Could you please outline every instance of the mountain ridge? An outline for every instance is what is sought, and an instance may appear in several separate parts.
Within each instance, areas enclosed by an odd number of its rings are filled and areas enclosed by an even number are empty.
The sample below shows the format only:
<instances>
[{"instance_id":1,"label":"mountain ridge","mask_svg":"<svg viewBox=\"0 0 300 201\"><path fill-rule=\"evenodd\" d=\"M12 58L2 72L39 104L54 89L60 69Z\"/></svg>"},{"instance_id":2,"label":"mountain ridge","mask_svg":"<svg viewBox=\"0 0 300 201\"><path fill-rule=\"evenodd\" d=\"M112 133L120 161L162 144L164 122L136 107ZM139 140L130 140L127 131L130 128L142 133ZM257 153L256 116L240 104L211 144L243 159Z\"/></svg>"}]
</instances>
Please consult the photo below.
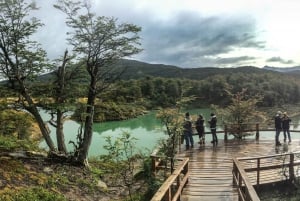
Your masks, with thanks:
<instances>
[{"instance_id":1,"label":"mountain ridge","mask_svg":"<svg viewBox=\"0 0 300 201\"><path fill-rule=\"evenodd\" d=\"M287 68L273 67L266 66L262 68L257 67L253 66L243 66L227 68L210 67L188 68L183 68L176 66L172 65L160 64L153 64L140 61L136 60L122 59L114 64L114 67L122 69L126 69L121 76L120 79L128 80L131 79L138 79L148 77L178 78L197 80L205 79L205 78L218 75L228 75L238 73L244 73L259 74L257 73L285 74L289 75L296 76L300 75L300 66ZM39 80L47 80L52 77L51 73L39 76Z\"/></svg>"},{"instance_id":2,"label":"mountain ridge","mask_svg":"<svg viewBox=\"0 0 300 201\"><path fill-rule=\"evenodd\" d=\"M198 79L204 79L204 78L219 74L245 73L260 73L264 72L269 73L281 73L276 71L272 71L265 69L252 66L244 66L228 68L209 67L191 68L181 68L176 66L161 64L151 64L135 60L120 60L117 65L126 69L126 70L120 79L136 79L149 76L169 78L175 78Z\"/></svg>"},{"instance_id":3,"label":"mountain ridge","mask_svg":"<svg viewBox=\"0 0 300 201\"><path fill-rule=\"evenodd\" d=\"M290 72L300 71L300 66L288 67L276 67L268 66L264 66L263 69L268 70L279 72L287 73Z\"/></svg>"}]
</instances>

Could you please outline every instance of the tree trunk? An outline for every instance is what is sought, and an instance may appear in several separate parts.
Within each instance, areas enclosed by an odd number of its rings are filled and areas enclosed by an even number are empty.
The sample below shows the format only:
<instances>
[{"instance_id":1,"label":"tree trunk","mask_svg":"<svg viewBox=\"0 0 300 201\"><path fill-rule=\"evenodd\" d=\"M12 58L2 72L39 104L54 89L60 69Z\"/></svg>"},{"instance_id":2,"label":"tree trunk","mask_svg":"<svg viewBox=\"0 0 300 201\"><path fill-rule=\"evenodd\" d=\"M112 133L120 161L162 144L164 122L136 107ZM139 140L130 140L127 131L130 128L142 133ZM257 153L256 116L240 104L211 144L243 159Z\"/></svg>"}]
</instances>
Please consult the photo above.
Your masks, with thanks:
<instances>
[{"instance_id":1,"label":"tree trunk","mask_svg":"<svg viewBox=\"0 0 300 201\"><path fill-rule=\"evenodd\" d=\"M44 139L45 139L46 143L51 151L55 152L56 150L56 149L52 140L49 134L50 134L49 128L48 130L38 110L31 97L28 93L24 84L20 79L19 81L21 92L22 96L23 96L28 104L29 105L24 105L25 109L31 113L34 117L38 124L40 130Z\"/></svg>"},{"instance_id":2,"label":"tree trunk","mask_svg":"<svg viewBox=\"0 0 300 201\"><path fill-rule=\"evenodd\" d=\"M87 104L86 113L87 115L85 119L84 132L83 140L81 144L80 143L79 151L78 162L84 165L88 164L87 163L88 153L91 142L92 141L93 129L94 109L96 94L95 92L96 82L95 78L91 77L90 87L89 88Z\"/></svg>"},{"instance_id":3,"label":"tree trunk","mask_svg":"<svg viewBox=\"0 0 300 201\"><path fill-rule=\"evenodd\" d=\"M47 128L42 118L39 113L37 107L33 105L31 105L29 110L36 120L39 126L41 132L50 150L55 152L56 150L56 149L52 140L49 134L50 134L50 132Z\"/></svg>"},{"instance_id":4,"label":"tree trunk","mask_svg":"<svg viewBox=\"0 0 300 201\"><path fill-rule=\"evenodd\" d=\"M64 54L63 61L61 66L58 70L57 79L58 77L58 88L56 91L56 102L59 104L63 104L65 100L64 96L65 92L65 84L66 70L66 66L68 59L68 51L66 50ZM58 151L65 154L67 153L67 150L65 145L65 141L63 128L64 120L64 112L58 107L56 111L57 118L56 123L56 133L57 141Z\"/></svg>"},{"instance_id":5,"label":"tree trunk","mask_svg":"<svg viewBox=\"0 0 300 201\"><path fill-rule=\"evenodd\" d=\"M56 135L57 141L58 151L64 154L68 153L67 152L66 146L65 143L65 138L63 128L63 113L59 108L57 111L57 120Z\"/></svg>"}]
</instances>

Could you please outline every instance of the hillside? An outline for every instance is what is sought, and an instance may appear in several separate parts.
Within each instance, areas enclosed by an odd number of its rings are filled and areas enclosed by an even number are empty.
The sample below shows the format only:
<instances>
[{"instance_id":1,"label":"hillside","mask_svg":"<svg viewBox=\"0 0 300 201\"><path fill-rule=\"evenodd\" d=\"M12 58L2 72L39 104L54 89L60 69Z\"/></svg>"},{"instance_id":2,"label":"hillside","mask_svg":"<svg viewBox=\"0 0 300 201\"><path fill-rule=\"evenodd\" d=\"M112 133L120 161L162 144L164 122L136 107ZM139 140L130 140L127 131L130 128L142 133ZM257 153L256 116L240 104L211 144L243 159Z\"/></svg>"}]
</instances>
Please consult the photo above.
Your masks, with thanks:
<instances>
[{"instance_id":1,"label":"hillside","mask_svg":"<svg viewBox=\"0 0 300 201\"><path fill-rule=\"evenodd\" d=\"M263 74L263 73L276 75L281 74L296 76L300 75L300 67L290 68L286 68L267 67L261 68L250 66L244 66L233 68L221 68L213 67L191 68L181 68L176 66L160 64L151 64L139 61L133 60L127 60L123 59L116 63L114 67L120 68L120 70L125 69L124 73L122 74L121 79L127 80L132 79L137 79L147 77L152 77L175 78L182 78L194 80L201 80L211 76L218 75L227 75L239 73L248 74ZM39 80L42 81L48 81L53 77L52 73L40 75Z\"/></svg>"},{"instance_id":2,"label":"hillside","mask_svg":"<svg viewBox=\"0 0 300 201\"><path fill-rule=\"evenodd\" d=\"M122 75L122 79L136 79L149 76L157 77L172 78L183 78L197 80L206 78L215 75L219 74L223 75L235 73L271 73L278 74L278 72L268 70L250 66L246 66L234 68L218 68L214 67L194 68L181 68L174 66L159 64L151 64L133 60L121 60L118 64L119 67L126 68L126 72Z\"/></svg>"},{"instance_id":3,"label":"hillside","mask_svg":"<svg viewBox=\"0 0 300 201\"><path fill-rule=\"evenodd\" d=\"M300 66L292 67L285 67L287 68L281 67L273 67L265 66L263 69L275 72L278 72L286 74L291 76L294 77L298 78L300 75Z\"/></svg>"}]
</instances>

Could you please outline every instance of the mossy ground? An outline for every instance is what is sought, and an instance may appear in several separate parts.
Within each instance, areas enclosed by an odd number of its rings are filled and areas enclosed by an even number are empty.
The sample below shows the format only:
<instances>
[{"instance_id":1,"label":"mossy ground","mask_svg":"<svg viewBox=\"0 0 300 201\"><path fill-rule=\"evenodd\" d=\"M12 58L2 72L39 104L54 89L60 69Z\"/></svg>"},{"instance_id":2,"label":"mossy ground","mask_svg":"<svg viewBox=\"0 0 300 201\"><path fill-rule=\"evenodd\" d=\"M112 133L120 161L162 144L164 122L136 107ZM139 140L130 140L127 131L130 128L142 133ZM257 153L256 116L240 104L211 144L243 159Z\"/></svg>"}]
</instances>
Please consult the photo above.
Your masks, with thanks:
<instances>
[{"instance_id":1,"label":"mossy ground","mask_svg":"<svg viewBox=\"0 0 300 201\"><path fill-rule=\"evenodd\" d=\"M35 191L44 191L44 196L43 200L47 200L47 196L54 195L57 197L61 197L61 200L89 200L84 197L96 197L103 192L94 189L96 188L92 185L96 183L96 178L85 169L76 167L56 164L51 164L44 161L34 160L18 160L7 157L1 157L0 160L0 182L0 200L22 200L21 197L25 197ZM27 190L32 188L32 192ZM80 186L78 186L79 180L80 182Z\"/></svg>"},{"instance_id":2,"label":"mossy ground","mask_svg":"<svg viewBox=\"0 0 300 201\"><path fill-rule=\"evenodd\" d=\"M101 200L105 201L112 200L126 200L126 194L119 193L127 191L121 186L109 186L109 175L103 176L103 172L98 168L101 164L95 161L90 163L91 168L78 167L66 164L56 164L42 160L15 159L10 157L0 157L0 201L19 201L32 200L47 201L53 200L57 201L70 200L82 201ZM108 188L104 188L98 185L98 181L103 181L108 184Z\"/></svg>"}]
</instances>

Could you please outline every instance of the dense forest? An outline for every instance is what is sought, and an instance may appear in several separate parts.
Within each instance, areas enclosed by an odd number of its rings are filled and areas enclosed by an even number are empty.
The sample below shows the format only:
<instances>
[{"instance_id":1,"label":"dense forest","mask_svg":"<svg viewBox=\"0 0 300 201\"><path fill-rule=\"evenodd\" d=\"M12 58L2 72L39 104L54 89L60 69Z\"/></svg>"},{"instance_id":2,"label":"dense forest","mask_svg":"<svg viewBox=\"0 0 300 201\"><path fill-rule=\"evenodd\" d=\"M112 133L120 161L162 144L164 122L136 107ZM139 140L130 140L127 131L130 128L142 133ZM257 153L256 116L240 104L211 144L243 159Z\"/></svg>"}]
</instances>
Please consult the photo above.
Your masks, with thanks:
<instances>
[{"instance_id":1,"label":"dense forest","mask_svg":"<svg viewBox=\"0 0 300 201\"><path fill-rule=\"evenodd\" d=\"M106 92L98 96L97 106L95 110L95 121L101 121L120 120L134 117L141 114L149 110L174 106L178 100L183 97L194 96L195 100L190 103L190 107L207 107L212 104L223 106L230 104L230 97L228 93L236 93L246 89L249 96L259 95L263 97L258 106L269 107L280 106L286 104L294 104L299 102L300 94L300 81L295 73L290 72L288 73L271 71L254 67L220 68L202 68L186 69L170 66L151 64L136 61L126 60L121 60L116 64L123 73L118 81L114 82ZM45 81L51 80L51 73L43 76L38 85L45 85ZM85 93L83 89L79 87L76 93L79 99ZM43 92L48 91L45 86L35 88L43 91L37 91L37 96ZM79 81L78 86L87 81L83 76ZM81 111L77 109L77 117L80 115Z\"/></svg>"},{"instance_id":2,"label":"dense forest","mask_svg":"<svg viewBox=\"0 0 300 201\"><path fill-rule=\"evenodd\" d=\"M259 95L264 97L258 106L271 107L297 103L300 99L300 80L297 75L298 71L288 72L278 72L254 67L220 68L201 68L185 69L176 67L157 64L152 64L131 60L120 60L115 65L119 72L123 72L118 80L111 84L109 89L97 96L98 100L95 109L95 121L101 122L102 121L121 120L135 117L153 109L172 107L183 97L193 96L196 99L190 103L189 107L208 107L212 104L223 106L230 104L230 97L228 93L236 93L246 89L249 96ZM34 93L36 97L51 97L51 86L48 84L55 80L54 72L40 76L37 82L33 83ZM75 82L72 83L72 98L78 100L86 95L86 88L82 87L90 80L84 73L79 73ZM79 119L83 107L78 107L73 117ZM83 70L77 72L84 72L84 68Z\"/></svg>"}]
</instances>

